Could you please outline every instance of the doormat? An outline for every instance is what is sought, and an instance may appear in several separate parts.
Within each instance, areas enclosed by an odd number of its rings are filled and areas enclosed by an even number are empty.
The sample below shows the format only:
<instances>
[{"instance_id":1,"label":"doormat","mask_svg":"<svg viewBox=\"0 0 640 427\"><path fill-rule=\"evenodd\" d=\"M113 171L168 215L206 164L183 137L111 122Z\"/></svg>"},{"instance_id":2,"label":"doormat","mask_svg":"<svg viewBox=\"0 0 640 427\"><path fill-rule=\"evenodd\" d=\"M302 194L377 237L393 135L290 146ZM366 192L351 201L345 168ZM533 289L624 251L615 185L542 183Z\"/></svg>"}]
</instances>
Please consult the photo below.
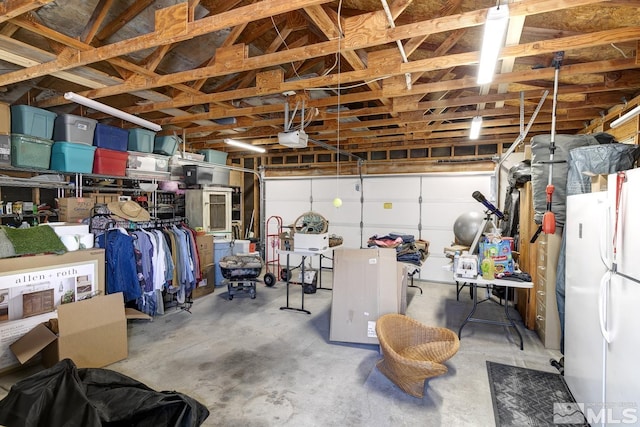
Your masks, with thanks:
<instances>
[{"instance_id":1,"label":"doormat","mask_svg":"<svg viewBox=\"0 0 640 427\"><path fill-rule=\"evenodd\" d=\"M513 366L487 361L487 368L496 424L497 427L532 426L546 426L585 427L589 426L568 388L563 378L560 374L553 373Z\"/></svg>"}]
</instances>

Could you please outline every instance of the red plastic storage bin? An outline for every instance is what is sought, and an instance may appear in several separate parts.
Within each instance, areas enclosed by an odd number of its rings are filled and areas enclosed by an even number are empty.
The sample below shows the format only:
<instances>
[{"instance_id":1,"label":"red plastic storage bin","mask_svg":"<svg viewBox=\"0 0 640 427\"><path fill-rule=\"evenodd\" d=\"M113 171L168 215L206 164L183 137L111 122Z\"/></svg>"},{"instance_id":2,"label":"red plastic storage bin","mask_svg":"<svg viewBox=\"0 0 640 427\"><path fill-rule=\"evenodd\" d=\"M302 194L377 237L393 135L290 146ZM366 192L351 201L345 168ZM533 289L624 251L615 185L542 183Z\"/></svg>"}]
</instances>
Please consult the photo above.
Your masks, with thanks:
<instances>
[{"instance_id":1,"label":"red plastic storage bin","mask_svg":"<svg viewBox=\"0 0 640 427\"><path fill-rule=\"evenodd\" d=\"M93 166L93 173L96 174L116 176L125 176L126 166L127 166L128 152L113 150L102 148L96 148Z\"/></svg>"}]
</instances>

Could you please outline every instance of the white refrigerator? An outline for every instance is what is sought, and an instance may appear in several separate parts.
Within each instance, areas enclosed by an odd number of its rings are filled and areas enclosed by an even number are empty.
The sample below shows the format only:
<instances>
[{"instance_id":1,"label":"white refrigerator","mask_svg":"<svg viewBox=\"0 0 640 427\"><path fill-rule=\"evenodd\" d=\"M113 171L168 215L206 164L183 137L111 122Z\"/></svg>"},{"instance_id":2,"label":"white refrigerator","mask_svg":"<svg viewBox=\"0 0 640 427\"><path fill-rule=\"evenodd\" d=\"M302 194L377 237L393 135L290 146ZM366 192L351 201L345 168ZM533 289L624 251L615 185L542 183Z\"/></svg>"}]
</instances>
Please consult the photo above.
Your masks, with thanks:
<instances>
[{"instance_id":1,"label":"white refrigerator","mask_svg":"<svg viewBox=\"0 0 640 427\"><path fill-rule=\"evenodd\" d=\"M577 403L582 404L588 422L593 426L620 425L640 425L640 301L640 168L624 172L625 179L618 180L617 174L609 175L607 192L602 192L569 196L567 200L566 237L565 345L565 379Z\"/></svg>"}]
</instances>

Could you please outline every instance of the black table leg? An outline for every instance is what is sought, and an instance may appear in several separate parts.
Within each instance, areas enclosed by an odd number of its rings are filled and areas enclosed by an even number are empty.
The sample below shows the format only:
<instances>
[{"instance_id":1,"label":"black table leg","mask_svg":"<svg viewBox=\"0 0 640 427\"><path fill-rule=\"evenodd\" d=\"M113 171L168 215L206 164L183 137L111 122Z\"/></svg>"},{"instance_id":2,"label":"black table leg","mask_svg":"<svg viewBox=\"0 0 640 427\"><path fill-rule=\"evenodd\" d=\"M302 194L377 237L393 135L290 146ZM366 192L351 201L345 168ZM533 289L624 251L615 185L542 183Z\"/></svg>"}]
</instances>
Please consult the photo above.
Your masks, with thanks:
<instances>
[{"instance_id":1,"label":"black table leg","mask_svg":"<svg viewBox=\"0 0 640 427\"><path fill-rule=\"evenodd\" d=\"M290 254L287 253L286 270L288 272L287 276L286 287L286 306L280 308L280 310L290 310L303 312L311 315L310 311L304 309L304 266L305 256L302 257L302 282L301 286L302 294L302 303L301 308L290 307L289 302L289 287L291 279L291 275L289 271L289 258Z\"/></svg>"}]
</instances>

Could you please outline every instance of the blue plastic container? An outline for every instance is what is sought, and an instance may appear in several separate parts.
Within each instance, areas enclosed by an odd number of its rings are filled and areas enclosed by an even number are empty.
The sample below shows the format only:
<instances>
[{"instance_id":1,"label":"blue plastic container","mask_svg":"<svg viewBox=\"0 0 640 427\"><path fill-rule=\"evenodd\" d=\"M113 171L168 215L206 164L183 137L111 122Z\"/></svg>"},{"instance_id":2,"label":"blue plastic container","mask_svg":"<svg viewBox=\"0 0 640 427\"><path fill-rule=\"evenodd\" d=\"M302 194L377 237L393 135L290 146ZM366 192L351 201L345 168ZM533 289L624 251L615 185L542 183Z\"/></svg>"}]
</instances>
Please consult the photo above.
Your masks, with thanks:
<instances>
[{"instance_id":1,"label":"blue plastic container","mask_svg":"<svg viewBox=\"0 0 640 427\"><path fill-rule=\"evenodd\" d=\"M64 172L87 173L91 173L93 168L94 158L96 147L87 144L67 142L55 142L52 147L50 169Z\"/></svg>"},{"instance_id":2,"label":"blue plastic container","mask_svg":"<svg viewBox=\"0 0 640 427\"><path fill-rule=\"evenodd\" d=\"M43 109L26 105L13 105L11 108L11 132L17 134L29 135L50 140L52 139L54 125L57 114Z\"/></svg>"},{"instance_id":3,"label":"blue plastic container","mask_svg":"<svg viewBox=\"0 0 640 427\"><path fill-rule=\"evenodd\" d=\"M215 277L215 287L223 286L223 281L224 279L219 263L222 258L232 255L231 241L224 239L214 239L214 255Z\"/></svg>"},{"instance_id":4,"label":"blue plastic container","mask_svg":"<svg viewBox=\"0 0 640 427\"><path fill-rule=\"evenodd\" d=\"M150 130L139 128L133 128L129 130L128 137L128 151L134 151L148 153L152 153L154 145L155 135L156 133Z\"/></svg>"},{"instance_id":5,"label":"blue plastic container","mask_svg":"<svg viewBox=\"0 0 640 427\"><path fill-rule=\"evenodd\" d=\"M158 154L170 156L174 155L181 141L177 136L173 135L167 135L163 136L156 136L155 139L153 153Z\"/></svg>"},{"instance_id":6,"label":"blue plastic container","mask_svg":"<svg viewBox=\"0 0 640 427\"><path fill-rule=\"evenodd\" d=\"M94 135L93 145L97 147L102 148L119 151L127 151L128 146L129 130L99 123L98 122Z\"/></svg>"},{"instance_id":7,"label":"blue plastic container","mask_svg":"<svg viewBox=\"0 0 640 427\"><path fill-rule=\"evenodd\" d=\"M228 153L216 150L210 149L204 149L199 151L199 153L205 155L204 160L207 162L217 164L226 165L227 155Z\"/></svg>"}]
</instances>

